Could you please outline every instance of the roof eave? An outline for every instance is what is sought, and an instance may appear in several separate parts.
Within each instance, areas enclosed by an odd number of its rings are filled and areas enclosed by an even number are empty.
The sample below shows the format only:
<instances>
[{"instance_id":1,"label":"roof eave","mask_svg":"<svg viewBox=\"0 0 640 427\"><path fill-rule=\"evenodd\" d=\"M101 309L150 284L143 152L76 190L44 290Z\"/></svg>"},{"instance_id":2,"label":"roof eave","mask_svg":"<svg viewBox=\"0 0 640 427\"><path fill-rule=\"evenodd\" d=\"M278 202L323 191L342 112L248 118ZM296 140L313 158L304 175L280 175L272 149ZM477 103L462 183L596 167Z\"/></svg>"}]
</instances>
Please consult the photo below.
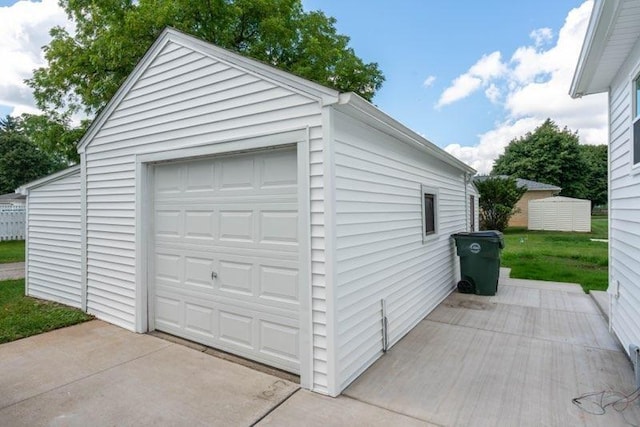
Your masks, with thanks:
<instances>
[{"instance_id":1,"label":"roof eave","mask_svg":"<svg viewBox=\"0 0 640 427\"><path fill-rule=\"evenodd\" d=\"M414 131L404 125L382 111L355 93L350 92L348 93L341 93L338 105L343 106L348 106L359 111L373 123L377 123L386 127L402 138L406 143L416 146L449 165L458 169L467 174L475 175L477 171L473 168L445 151Z\"/></svg>"},{"instance_id":2,"label":"roof eave","mask_svg":"<svg viewBox=\"0 0 640 427\"><path fill-rule=\"evenodd\" d=\"M15 193L21 194L27 196L30 190L39 187L66 177L74 174L80 171L80 165L76 165L71 167L39 179L28 183L21 186L16 189Z\"/></svg>"},{"instance_id":3,"label":"roof eave","mask_svg":"<svg viewBox=\"0 0 640 427\"><path fill-rule=\"evenodd\" d=\"M574 73L569 93L572 98L579 98L586 95L604 92L608 91L608 86L604 87L597 87L592 85L593 78L598 68L599 63L605 50L611 28L614 23L620 4L619 0L612 0L608 1L600 0L594 0L594 4L593 8L578 61Z\"/></svg>"}]
</instances>

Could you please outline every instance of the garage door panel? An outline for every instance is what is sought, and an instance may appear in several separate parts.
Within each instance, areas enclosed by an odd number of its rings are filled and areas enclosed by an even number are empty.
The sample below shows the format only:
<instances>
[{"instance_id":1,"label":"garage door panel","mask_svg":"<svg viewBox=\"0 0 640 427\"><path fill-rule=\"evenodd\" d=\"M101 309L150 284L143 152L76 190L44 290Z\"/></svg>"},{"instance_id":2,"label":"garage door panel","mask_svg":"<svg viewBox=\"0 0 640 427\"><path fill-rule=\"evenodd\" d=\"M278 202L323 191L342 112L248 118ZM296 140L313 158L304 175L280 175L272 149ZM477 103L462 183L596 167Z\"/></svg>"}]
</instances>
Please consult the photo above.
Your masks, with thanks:
<instances>
[{"instance_id":1,"label":"garage door panel","mask_svg":"<svg viewBox=\"0 0 640 427\"><path fill-rule=\"evenodd\" d=\"M164 237L177 238L182 236L181 223L182 225L182 212L178 210L156 210L155 217L155 225L156 237Z\"/></svg>"},{"instance_id":2,"label":"garage door panel","mask_svg":"<svg viewBox=\"0 0 640 427\"><path fill-rule=\"evenodd\" d=\"M299 277L299 273L297 269L268 265L260 265L260 271L259 282L260 286L259 291L259 296L263 299L288 303L299 303L299 289L298 285Z\"/></svg>"},{"instance_id":3,"label":"garage door panel","mask_svg":"<svg viewBox=\"0 0 640 427\"><path fill-rule=\"evenodd\" d=\"M243 242L248 243L255 242L254 229L254 216L252 210L227 210L221 209L219 216L219 231L220 229L219 240L222 242Z\"/></svg>"},{"instance_id":4,"label":"garage door panel","mask_svg":"<svg viewBox=\"0 0 640 427\"><path fill-rule=\"evenodd\" d=\"M184 238L211 241L215 240L216 236L216 212L212 210L185 209L183 214L184 222Z\"/></svg>"},{"instance_id":5,"label":"garage door panel","mask_svg":"<svg viewBox=\"0 0 640 427\"><path fill-rule=\"evenodd\" d=\"M260 352L282 358L295 362L299 361L299 329L296 327L292 327L279 324L264 320L259 323L261 340L260 345Z\"/></svg>"},{"instance_id":6,"label":"garage door panel","mask_svg":"<svg viewBox=\"0 0 640 427\"><path fill-rule=\"evenodd\" d=\"M210 258L199 257L195 256L183 256L184 274L184 285L196 287L200 289L213 290L214 288L212 277L212 272L215 271L215 261Z\"/></svg>"},{"instance_id":7,"label":"garage door panel","mask_svg":"<svg viewBox=\"0 0 640 427\"><path fill-rule=\"evenodd\" d=\"M215 310L208 306L200 304L185 303L185 330L208 339L214 339L218 331L215 331L216 322L214 320Z\"/></svg>"},{"instance_id":8,"label":"garage door panel","mask_svg":"<svg viewBox=\"0 0 640 427\"><path fill-rule=\"evenodd\" d=\"M250 263L245 263L220 260L217 281L222 292L229 292L248 296L252 296L255 294L254 287L254 265Z\"/></svg>"},{"instance_id":9,"label":"garage door panel","mask_svg":"<svg viewBox=\"0 0 640 427\"><path fill-rule=\"evenodd\" d=\"M232 312L224 310L220 310L218 323L220 332L219 340L250 349L255 350L253 334L254 315L242 315L236 311Z\"/></svg>"},{"instance_id":10,"label":"garage door panel","mask_svg":"<svg viewBox=\"0 0 640 427\"><path fill-rule=\"evenodd\" d=\"M155 257L155 262L156 280L171 282L178 285L182 282L181 270L182 258L179 254L163 253L156 252Z\"/></svg>"},{"instance_id":11,"label":"garage door panel","mask_svg":"<svg viewBox=\"0 0 640 427\"><path fill-rule=\"evenodd\" d=\"M156 323L159 325L165 325L172 328L181 328L180 319L181 310L180 309L181 302L178 298L171 296L157 295L156 300L155 309Z\"/></svg>"},{"instance_id":12,"label":"garage door panel","mask_svg":"<svg viewBox=\"0 0 640 427\"><path fill-rule=\"evenodd\" d=\"M255 189L255 177L254 156L238 156L240 157L223 159L220 163L221 167L220 182L220 189L223 191L233 191L245 189Z\"/></svg>"},{"instance_id":13,"label":"garage door panel","mask_svg":"<svg viewBox=\"0 0 640 427\"><path fill-rule=\"evenodd\" d=\"M260 245L264 244L297 246L298 242L297 227L297 222L298 218L297 211L293 210L284 210L272 211L264 210L260 212Z\"/></svg>"},{"instance_id":14,"label":"garage door panel","mask_svg":"<svg viewBox=\"0 0 640 427\"><path fill-rule=\"evenodd\" d=\"M154 295L156 328L294 372L299 372L299 282L297 187L297 154L291 149L159 165L155 167Z\"/></svg>"},{"instance_id":15,"label":"garage door panel","mask_svg":"<svg viewBox=\"0 0 640 427\"><path fill-rule=\"evenodd\" d=\"M156 326L167 332L249 358L283 369L299 373L300 356L299 351L300 340L297 319L284 318L267 314L258 317L249 311L243 311L216 304L212 307L199 303L188 301L184 303L185 320L183 324L171 320L156 320Z\"/></svg>"},{"instance_id":16,"label":"garage door panel","mask_svg":"<svg viewBox=\"0 0 640 427\"><path fill-rule=\"evenodd\" d=\"M296 164L297 160L295 150L288 153L280 153L273 155L266 155L261 159L260 178L259 185L261 189L280 188L295 188L297 185L297 169Z\"/></svg>"},{"instance_id":17,"label":"garage door panel","mask_svg":"<svg viewBox=\"0 0 640 427\"><path fill-rule=\"evenodd\" d=\"M155 177L154 188L156 195L164 195L165 197L171 195L179 195L181 192L181 181L182 167L178 164L163 165L161 169L156 170Z\"/></svg>"},{"instance_id":18,"label":"garage door panel","mask_svg":"<svg viewBox=\"0 0 640 427\"><path fill-rule=\"evenodd\" d=\"M216 169L215 164L209 160L205 160L203 161L197 161L190 163L184 168L186 177L185 178L185 182L184 193L193 195L198 197L202 197L204 193L212 193L215 191L216 183L215 175Z\"/></svg>"}]
</instances>

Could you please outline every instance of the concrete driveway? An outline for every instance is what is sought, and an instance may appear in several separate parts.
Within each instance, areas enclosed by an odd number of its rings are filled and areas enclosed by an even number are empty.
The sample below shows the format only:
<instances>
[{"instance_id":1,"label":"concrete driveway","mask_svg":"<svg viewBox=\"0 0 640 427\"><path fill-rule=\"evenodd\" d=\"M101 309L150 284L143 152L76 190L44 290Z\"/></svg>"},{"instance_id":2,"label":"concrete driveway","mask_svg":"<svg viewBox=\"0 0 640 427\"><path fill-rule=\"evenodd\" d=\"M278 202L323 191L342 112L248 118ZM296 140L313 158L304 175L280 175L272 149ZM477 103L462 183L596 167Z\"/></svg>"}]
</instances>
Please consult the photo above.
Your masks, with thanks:
<instances>
[{"instance_id":1,"label":"concrete driveway","mask_svg":"<svg viewBox=\"0 0 640 427\"><path fill-rule=\"evenodd\" d=\"M15 426L272 426L512 426L617 426L640 425L640 402L610 407L600 416L580 410L570 399L591 392L608 391L633 392L633 373L630 361L607 330L606 322L590 298L576 285L526 281L503 277L497 296L484 297L454 293L361 376L340 397L333 399L300 389L297 383L212 356L201 346L186 347L154 336L135 334L97 320L18 341L0 345L0 425ZM594 410L597 396L583 401L584 408Z\"/></svg>"},{"instance_id":2,"label":"concrete driveway","mask_svg":"<svg viewBox=\"0 0 640 427\"><path fill-rule=\"evenodd\" d=\"M15 426L248 426L255 424L285 426L312 425L392 425L423 426L427 423L345 397L332 399L301 390L298 384L227 361L184 346L151 336L132 333L100 321L86 323L9 343L0 345L0 425Z\"/></svg>"}]
</instances>

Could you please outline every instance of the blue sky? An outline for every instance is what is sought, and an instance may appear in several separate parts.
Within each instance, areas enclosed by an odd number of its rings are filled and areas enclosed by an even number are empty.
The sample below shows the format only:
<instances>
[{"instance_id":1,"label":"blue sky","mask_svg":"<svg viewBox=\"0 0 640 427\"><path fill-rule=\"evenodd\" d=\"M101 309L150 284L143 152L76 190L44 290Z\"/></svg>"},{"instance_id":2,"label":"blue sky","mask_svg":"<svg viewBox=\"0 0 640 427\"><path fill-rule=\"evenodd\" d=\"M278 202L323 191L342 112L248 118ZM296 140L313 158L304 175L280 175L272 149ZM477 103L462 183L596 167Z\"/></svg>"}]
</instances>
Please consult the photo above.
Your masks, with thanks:
<instances>
[{"instance_id":1,"label":"blue sky","mask_svg":"<svg viewBox=\"0 0 640 427\"><path fill-rule=\"evenodd\" d=\"M602 97L587 97L581 100L570 100L567 94L591 8L591 0L486 1L445 2L430 0L370 0L364 1L302 0L306 10L320 10L336 18L338 31L351 37L351 47L366 61L378 62L387 79L373 101L381 109L435 143L483 172L488 172L495 157L500 154L509 140L531 130L548 117L579 132L583 143L606 143L606 100ZM37 48L47 43L46 29L56 24L65 24L66 18L57 6L56 0L46 0L36 3L0 0L0 57L9 58L7 63L0 63L0 115L32 111L33 106L29 91L21 82L40 61Z\"/></svg>"},{"instance_id":2,"label":"blue sky","mask_svg":"<svg viewBox=\"0 0 640 427\"><path fill-rule=\"evenodd\" d=\"M484 96L472 96L463 102L438 109L434 108L442 91L459 75L476 62L483 54L497 51L512 53L519 47L531 42L529 35L534 29L546 27L556 31L562 26L569 10L582 4L580 0L554 0L520 1L508 0L452 2L413 0L392 1L384 0L369 0L366 7L362 7L363 2L350 1L304 0L306 9L320 10L336 18L338 31L351 37L351 44L359 55L368 61L378 62L387 79L374 101L380 108L441 146L456 142L466 145L476 142L478 134L491 129L493 122L501 119L502 107L491 103ZM422 84L429 75L437 77L431 87L425 88Z\"/></svg>"}]
</instances>

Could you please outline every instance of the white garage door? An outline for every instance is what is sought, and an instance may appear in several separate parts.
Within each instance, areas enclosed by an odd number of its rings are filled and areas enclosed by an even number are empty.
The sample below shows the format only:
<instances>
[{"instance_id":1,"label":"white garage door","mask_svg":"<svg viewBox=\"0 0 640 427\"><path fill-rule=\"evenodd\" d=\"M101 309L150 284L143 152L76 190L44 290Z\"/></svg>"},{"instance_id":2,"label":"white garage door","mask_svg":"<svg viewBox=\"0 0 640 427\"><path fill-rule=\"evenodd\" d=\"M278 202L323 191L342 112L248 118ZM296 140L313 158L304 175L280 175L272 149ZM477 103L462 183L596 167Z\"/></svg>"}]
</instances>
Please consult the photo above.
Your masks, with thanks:
<instances>
[{"instance_id":1,"label":"white garage door","mask_svg":"<svg viewBox=\"0 0 640 427\"><path fill-rule=\"evenodd\" d=\"M258 152L200 160L155 165L154 174L154 250L153 267L155 282L153 299L155 328L299 374L299 285L297 187L296 150L288 149Z\"/></svg>"}]
</instances>

